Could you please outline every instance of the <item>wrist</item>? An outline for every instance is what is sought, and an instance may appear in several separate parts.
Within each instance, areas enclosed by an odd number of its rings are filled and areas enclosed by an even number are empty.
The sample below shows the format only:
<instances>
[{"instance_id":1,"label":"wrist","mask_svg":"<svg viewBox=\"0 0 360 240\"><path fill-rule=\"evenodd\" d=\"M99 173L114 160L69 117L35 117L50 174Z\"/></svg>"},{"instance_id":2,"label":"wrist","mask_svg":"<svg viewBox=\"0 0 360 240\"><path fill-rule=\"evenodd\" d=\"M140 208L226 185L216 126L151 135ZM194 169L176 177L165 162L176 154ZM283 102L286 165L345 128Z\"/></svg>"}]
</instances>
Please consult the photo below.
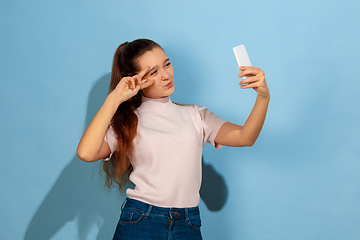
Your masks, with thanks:
<instances>
[{"instance_id":1,"label":"wrist","mask_svg":"<svg viewBox=\"0 0 360 240\"><path fill-rule=\"evenodd\" d=\"M111 92L110 95L109 93L105 101L106 102L107 102L112 105L113 105L114 108L117 109L119 105L123 102L124 102L124 99L122 97L115 94L113 93L115 92Z\"/></svg>"},{"instance_id":2,"label":"wrist","mask_svg":"<svg viewBox=\"0 0 360 240\"><path fill-rule=\"evenodd\" d=\"M257 96L257 100L265 101L269 102L270 98L270 93L266 94L258 94Z\"/></svg>"}]
</instances>

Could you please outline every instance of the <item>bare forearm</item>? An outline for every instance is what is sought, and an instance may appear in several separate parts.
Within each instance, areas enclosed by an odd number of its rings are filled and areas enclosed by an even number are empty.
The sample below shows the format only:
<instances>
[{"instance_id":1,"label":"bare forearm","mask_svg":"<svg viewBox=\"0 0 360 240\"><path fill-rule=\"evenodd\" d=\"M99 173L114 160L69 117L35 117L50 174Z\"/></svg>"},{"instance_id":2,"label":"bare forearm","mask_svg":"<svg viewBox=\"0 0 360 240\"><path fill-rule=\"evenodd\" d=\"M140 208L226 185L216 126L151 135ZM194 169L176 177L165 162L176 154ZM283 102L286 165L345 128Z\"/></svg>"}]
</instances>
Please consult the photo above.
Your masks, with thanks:
<instances>
[{"instance_id":1,"label":"bare forearm","mask_svg":"<svg viewBox=\"0 0 360 240\"><path fill-rule=\"evenodd\" d=\"M265 121L267 111L270 98L270 96L263 98L265 97L258 96L255 103L253 108L250 114L241 130L242 139L247 143L243 145L251 146L254 144L258 137L261 131L263 125Z\"/></svg>"},{"instance_id":2,"label":"bare forearm","mask_svg":"<svg viewBox=\"0 0 360 240\"><path fill-rule=\"evenodd\" d=\"M77 150L77 155L81 160L89 162L97 160L96 158L103 144L105 135L107 131L109 124L119 105L118 100L114 95L110 94L106 99L104 103L87 128L82 137L79 143Z\"/></svg>"}]
</instances>

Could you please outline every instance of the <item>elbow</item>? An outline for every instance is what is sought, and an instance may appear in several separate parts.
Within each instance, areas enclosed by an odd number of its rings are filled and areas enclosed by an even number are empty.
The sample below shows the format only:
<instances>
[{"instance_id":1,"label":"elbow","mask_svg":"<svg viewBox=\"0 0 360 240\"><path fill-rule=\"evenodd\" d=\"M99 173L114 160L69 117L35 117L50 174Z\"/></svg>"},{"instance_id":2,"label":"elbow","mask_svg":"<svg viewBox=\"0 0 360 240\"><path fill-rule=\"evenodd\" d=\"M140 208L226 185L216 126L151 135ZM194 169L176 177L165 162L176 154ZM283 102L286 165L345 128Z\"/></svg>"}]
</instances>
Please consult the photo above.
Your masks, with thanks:
<instances>
[{"instance_id":1,"label":"elbow","mask_svg":"<svg viewBox=\"0 0 360 240\"><path fill-rule=\"evenodd\" d=\"M255 141L251 142L249 142L246 147L252 147L255 143Z\"/></svg>"},{"instance_id":2,"label":"elbow","mask_svg":"<svg viewBox=\"0 0 360 240\"><path fill-rule=\"evenodd\" d=\"M239 147L251 147L255 144L256 140L250 140L244 141L244 140L240 142L238 146Z\"/></svg>"},{"instance_id":3,"label":"elbow","mask_svg":"<svg viewBox=\"0 0 360 240\"><path fill-rule=\"evenodd\" d=\"M253 143L243 143L245 144L241 144L240 147L251 147L255 144Z\"/></svg>"},{"instance_id":4,"label":"elbow","mask_svg":"<svg viewBox=\"0 0 360 240\"><path fill-rule=\"evenodd\" d=\"M78 148L76 152L77 157L81 160L88 163L96 161L84 151Z\"/></svg>"}]
</instances>

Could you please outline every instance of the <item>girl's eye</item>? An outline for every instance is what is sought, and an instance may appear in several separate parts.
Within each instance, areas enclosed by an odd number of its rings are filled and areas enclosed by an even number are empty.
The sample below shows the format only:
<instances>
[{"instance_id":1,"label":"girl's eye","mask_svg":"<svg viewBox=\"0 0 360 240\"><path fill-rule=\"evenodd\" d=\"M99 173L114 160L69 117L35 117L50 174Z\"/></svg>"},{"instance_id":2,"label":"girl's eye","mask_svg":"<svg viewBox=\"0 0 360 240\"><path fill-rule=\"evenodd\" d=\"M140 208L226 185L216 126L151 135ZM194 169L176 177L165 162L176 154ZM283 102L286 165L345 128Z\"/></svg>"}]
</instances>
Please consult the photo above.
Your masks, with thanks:
<instances>
[{"instance_id":1,"label":"girl's eye","mask_svg":"<svg viewBox=\"0 0 360 240\"><path fill-rule=\"evenodd\" d=\"M152 76L156 74L157 72L158 71L154 71L149 74L152 75Z\"/></svg>"},{"instance_id":2,"label":"girl's eye","mask_svg":"<svg viewBox=\"0 0 360 240\"><path fill-rule=\"evenodd\" d=\"M167 67L171 65L171 63L169 62L164 66L168 66Z\"/></svg>"}]
</instances>

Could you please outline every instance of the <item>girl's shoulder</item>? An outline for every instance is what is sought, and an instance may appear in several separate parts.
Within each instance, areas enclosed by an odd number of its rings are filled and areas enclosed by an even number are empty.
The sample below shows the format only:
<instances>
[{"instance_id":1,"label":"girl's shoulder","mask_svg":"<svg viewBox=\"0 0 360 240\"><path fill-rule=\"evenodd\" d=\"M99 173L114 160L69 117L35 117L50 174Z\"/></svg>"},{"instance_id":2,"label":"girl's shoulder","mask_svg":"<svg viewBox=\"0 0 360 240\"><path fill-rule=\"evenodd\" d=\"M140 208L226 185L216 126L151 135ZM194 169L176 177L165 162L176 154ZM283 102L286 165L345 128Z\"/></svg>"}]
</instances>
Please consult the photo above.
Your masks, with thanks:
<instances>
[{"instance_id":1,"label":"girl's shoulder","mask_svg":"<svg viewBox=\"0 0 360 240\"><path fill-rule=\"evenodd\" d=\"M203 115L204 113L204 112L208 111L206 107L200 106L196 104L184 104L174 103L179 110L198 115Z\"/></svg>"}]
</instances>

